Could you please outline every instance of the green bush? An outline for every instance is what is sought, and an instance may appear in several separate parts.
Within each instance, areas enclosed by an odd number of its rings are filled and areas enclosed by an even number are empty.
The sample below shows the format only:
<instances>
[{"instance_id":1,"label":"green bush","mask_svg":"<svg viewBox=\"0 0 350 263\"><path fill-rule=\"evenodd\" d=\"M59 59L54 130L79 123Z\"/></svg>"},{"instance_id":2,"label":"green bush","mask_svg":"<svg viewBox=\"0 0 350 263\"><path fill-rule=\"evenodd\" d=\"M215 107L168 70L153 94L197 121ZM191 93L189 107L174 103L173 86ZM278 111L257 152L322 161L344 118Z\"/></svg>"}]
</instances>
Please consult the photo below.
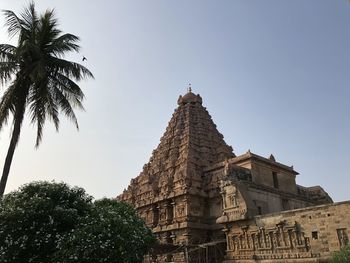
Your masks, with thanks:
<instances>
[{"instance_id":1,"label":"green bush","mask_svg":"<svg viewBox=\"0 0 350 263\"><path fill-rule=\"evenodd\" d=\"M72 188L63 183L35 182L21 187L20 189L5 196L0 201L0 262L26 262L44 263L93 262L119 262L132 263L141 262L143 254L155 241L153 234L137 216L135 211L130 205L112 200L105 199L92 203L92 197L86 194L84 189L76 187Z\"/></svg>"},{"instance_id":2,"label":"green bush","mask_svg":"<svg viewBox=\"0 0 350 263\"><path fill-rule=\"evenodd\" d=\"M76 228L80 218L88 215L91 209L91 205L92 197L87 195L83 188L71 188L67 185L63 183L36 182L23 186L19 190L6 195L0 202L0 262L50 262L52 254L56 251L57 242L67 233L72 229Z\"/></svg>"},{"instance_id":3,"label":"green bush","mask_svg":"<svg viewBox=\"0 0 350 263\"><path fill-rule=\"evenodd\" d=\"M333 253L331 259L330 263L349 263L350 261L350 246L345 246L339 251Z\"/></svg>"},{"instance_id":4,"label":"green bush","mask_svg":"<svg viewBox=\"0 0 350 263\"><path fill-rule=\"evenodd\" d=\"M136 216L135 210L128 204L108 199L104 199L94 203L92 213L82 221L80 227L76 230L70 232L64 239L60 245L60 250L56 255L57 262L63 262L67 263L76 262L92 262L116 262L131 263L142 262L143 256L149 247L155 242L155 238L149 228L147 228L142 220Z\"/></svg>"}]
</instances>

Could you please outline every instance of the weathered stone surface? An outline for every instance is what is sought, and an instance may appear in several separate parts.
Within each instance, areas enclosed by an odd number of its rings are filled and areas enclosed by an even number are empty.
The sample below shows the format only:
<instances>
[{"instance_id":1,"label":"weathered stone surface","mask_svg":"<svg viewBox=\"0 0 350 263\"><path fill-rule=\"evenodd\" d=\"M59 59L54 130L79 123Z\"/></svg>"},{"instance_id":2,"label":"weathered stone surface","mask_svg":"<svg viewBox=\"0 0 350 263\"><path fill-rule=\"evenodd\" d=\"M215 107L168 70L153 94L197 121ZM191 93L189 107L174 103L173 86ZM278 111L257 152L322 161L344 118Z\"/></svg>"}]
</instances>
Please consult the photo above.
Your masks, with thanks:
<instances>
[{"instance_id":1,"label":"weathered stone surface","mask_svg":"<svg viewBox=\"0 0 350 263\"><path fill-rule=\"evenodd\" d=\"M225 262L256 262L256 260L262 260L261 262L294 262L298 259L301 262L326 262L332 252L338 250L349 242L348 235L348 231L350 224L350 201L340 203L315 206L294 210L286 211L268 215L256 216L248 220L240 221L231 221L226 231L227 243L227 252Z\"/></svg>"},{"instance_id":2,"label":"weathered stone surface","mask_svg":"<svg viewBox=\"0 0 350 263\"><path fill-rule=\"evenodd\" d=\"M337 204L332 205L332 200L320 186L304 187L297 185L295 179L298 174L292 167L279 163L273 155L265 158L249 151L236 157L231 147L226 144L207 111L202 105L202 98L189 91L186 95L178 97L178 105L158 146L153 152L149 161L144 167L139 176L131 180L129 187L117 198L130 203L136 207L139 214L158 237L161 243L166 244L179 245L176 250L147 257L146 262L221 262L276 262L316 262L321 258L327 258L330 252L339 248L340 238L345 245L347 241L347 229L350 223L338 214L340 210ZM311 241L310 231L314 231L316 222L319 235L319 242ZM308 221L307 216L318 218L313 225ZM350 211L349 203L345 203L341 206ZM337 232L338 242L333 232ZM314 205L328 204L321 206Z\"/></svg>"}]
</instances>

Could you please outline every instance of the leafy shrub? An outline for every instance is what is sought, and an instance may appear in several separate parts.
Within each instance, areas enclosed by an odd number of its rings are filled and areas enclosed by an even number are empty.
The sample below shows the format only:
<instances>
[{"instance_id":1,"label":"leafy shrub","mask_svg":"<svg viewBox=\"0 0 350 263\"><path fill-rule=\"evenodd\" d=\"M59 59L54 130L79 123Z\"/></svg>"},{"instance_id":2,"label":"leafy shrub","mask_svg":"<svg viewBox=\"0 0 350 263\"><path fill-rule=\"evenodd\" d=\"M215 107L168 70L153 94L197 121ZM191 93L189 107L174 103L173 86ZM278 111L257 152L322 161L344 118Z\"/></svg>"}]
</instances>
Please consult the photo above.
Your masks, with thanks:
<instances>
[{"instance_id":1,"label":"leafy shrub","mask_svg":"<svg viewBox=\"0 0 350 263\"><path fill-rule=\"evenodd\" d=\"M84 189L76 187L72 188L64 183L35 182L23 186L19 190L4 196L0 203L0 262L16 262L20 263L35 262L39 263L98 262L141 262L143 254L156 240L151 232L137 216L135 210L129 205L115 201L105 199L92 203L92 197L86 194Z\"/></svg>"},{"instance_id":2,"label":"leafy shrub","mask_svg":"<svg viewBox=\"0 0 350 263\"><path fill-rule=\"evenodd\" d=\"M156 241L150 229L146 227L143 221L137 217L134 209L128 204L107 199L103 199L95 202L91 214L82 221L80 227L76 230L70 232L64 239L60 245L60 249L56 256L57 262L83 262L116 262L131 263L142 262L143 256L149 247Z\"/></svg>"},{"instance_id":3,"label":"leafy shrub","mask_svg":"<svg viewBox=\"0 0 350 263\"><path fill-rule=\"evenodd\" d=\"M91 208L92 197L87 195L83 188L71 188L67 185L63 183L36 182L23 186L17 191L11 193L3 197L0 203L0 262L50 262L51 255L55 252L57 241L70 230L76 228L80 217L84 217L88 215Z\"/></svg>"},{"instance_id":4,"label":"leafy shrub","mask_svg":"<svg viewBox=\"0 0 350 263\"><path fill-rule=\"evenodd\" d=\"M334 252L331 258L331 263L349 263L350 261L350 246L344 246L340 251Z\"/></svg>"}]
</instances>

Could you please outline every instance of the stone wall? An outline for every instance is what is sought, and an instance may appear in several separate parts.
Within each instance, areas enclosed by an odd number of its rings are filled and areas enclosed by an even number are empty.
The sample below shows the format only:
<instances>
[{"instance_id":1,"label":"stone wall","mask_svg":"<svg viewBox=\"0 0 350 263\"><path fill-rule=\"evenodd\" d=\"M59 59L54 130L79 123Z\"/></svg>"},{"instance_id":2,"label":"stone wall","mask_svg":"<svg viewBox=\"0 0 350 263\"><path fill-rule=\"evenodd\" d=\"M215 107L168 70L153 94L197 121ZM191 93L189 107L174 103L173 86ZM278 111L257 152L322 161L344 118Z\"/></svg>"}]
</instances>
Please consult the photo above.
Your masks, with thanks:
<instances>
[{"instance_id":1,"label":"stone wall","mask_svg":"<svg viewBox=\"0 0 350 263\"><path fill-rule=\"evenodd\" d=\"M228 199L232 201L221 202L221 206L216 203L210 203L210 210L218 217L226 210L228 204L233 201L237 202L239 198L232 193L228 193L230 184L236 185L240 193L244 196L241 201L246 203L247 207L247 211L249 210L251 216L307 207L309 206L327 203L333 203L327 193L320 187L312 187L312 191L308 188L302 188L295 183L295 176L296 172L284 165L275 162L256 155L250 153L233 158L207 169L204 174L204 178L206 181L205 188L208 192L210 197L216 197L219 193L220 185L222 181L228 186L221 190L222 200ZM254 179L254 173L261 172L263 177L273 178L273 171L278 171L279 188L277 188L267 183L257 183L257 179ZM246 167L249 162L251 167L255 167L255 172ZM245 167L241 167L241 162L243 156ZM259 174L255 174L255 178L259 178ZM254 160L259 158L265 161ZM286 191L287 187L293 190Z\"/></svg>"},{"instance_id":2,"label":"stone wall","mask_svg":"<svg viewBox=\"0 0 350 263\"><path fill-rule=\"evenodd\" d=\"M275 262L283 262L287 263L292 262L326 262L332 252L337 251L343 246L349 243L350 225L350 201L338 203L293 210L273 214L258 216L246 220L226 222L227 253L225 263L242 262Z\"/></svg>"},{"instance_id":3,"label":"stone wall","mask_svg":"<svg viewBox=\"0 0 350 263\"><path fill-rule=\"evenodd\" d=\"M296 176L298 173L294 170L292 166L288 166L277 162L272 154L269 158L265 158L248 151L247 153L236 157L232 159L232 162L237 165L251 170L252 178L252 182L259 185L263 185L281 190L282 191L297 194L296 180Z\"/></svg>"}]
</instances>

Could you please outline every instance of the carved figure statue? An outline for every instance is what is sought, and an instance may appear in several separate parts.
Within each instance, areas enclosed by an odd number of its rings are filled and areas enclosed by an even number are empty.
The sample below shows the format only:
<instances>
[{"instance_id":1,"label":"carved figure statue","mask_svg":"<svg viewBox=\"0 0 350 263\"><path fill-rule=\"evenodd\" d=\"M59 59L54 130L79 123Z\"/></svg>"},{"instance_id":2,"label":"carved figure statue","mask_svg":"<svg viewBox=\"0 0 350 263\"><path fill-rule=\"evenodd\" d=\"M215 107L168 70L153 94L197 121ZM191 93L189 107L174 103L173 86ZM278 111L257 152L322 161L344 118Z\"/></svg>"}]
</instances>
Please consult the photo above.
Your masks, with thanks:
<instances>
[{"instance_id":1,"label":"carved figure statue","mask_svg":"<svg viewBox=\"0 0 350 263\"><path fill-rule=\"evenodd\" d=\"M234 188L234 192L232 196L232 203L233 207L237 207L238 206L237 197L237 190L238 189Z\"/></svg>"}]
</instances>

